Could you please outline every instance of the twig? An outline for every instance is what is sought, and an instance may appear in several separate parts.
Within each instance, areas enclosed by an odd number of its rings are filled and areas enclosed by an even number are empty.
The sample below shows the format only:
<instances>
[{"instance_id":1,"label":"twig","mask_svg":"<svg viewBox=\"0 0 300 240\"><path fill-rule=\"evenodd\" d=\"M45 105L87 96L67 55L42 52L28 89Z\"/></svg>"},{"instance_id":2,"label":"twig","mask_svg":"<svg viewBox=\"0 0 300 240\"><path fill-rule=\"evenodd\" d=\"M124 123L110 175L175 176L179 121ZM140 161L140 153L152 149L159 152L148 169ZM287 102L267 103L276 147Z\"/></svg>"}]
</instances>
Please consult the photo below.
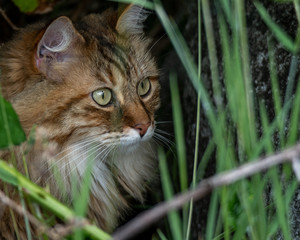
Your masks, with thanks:
<instances>
[{"instance_id":1,"label":"twig","mask_svg":"<svg viewBox=\"0 0 300 240\"><path fill-rule=\"evenodd\" d=\"M17 31L21 29L15 25L8 17L5 12L1 7L0 9L0 13L2 16L10 26L13 30Z\"/></svg>"},{"instance_id":2,"label":"twig","mask_svg":"<svg viewBox=\"0 0 300 240\"><path fill-rule=\"evenodd\" d=\"M184 204L192 199L195 201L202 198L216 188L234 183L239 180L246 178L271 167L286 162L290 162L299 157L300 153L300 144L278 153L243 165L233 170L222 173L206 179L200 182L194 189L178 195L169 201L160 203L151 209L144 212L117 230L111 237L115 240L122 240L130 238L139 233L158 220L163 217L171 211L181 208Z\"/></svg>"}]
</instances>

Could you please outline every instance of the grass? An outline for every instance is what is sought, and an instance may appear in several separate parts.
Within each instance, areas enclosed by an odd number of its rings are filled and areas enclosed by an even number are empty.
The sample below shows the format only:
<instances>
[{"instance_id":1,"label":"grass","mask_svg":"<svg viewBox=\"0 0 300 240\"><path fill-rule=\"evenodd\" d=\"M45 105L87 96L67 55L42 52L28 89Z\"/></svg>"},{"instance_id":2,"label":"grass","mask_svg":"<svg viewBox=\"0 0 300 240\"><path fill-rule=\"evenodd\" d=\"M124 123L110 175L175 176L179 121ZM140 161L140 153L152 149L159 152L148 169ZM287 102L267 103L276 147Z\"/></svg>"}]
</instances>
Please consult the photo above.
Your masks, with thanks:
<instances>
[{"instance_id":1,"label":"grass","mask_svg":"<svg viewBox=\"0 0 300 240\"><path fill-rule=\"evenodd\" d=\"M274 117L270 118L265 103L258 97L253 89L253 78L251 74L246 20L245 1L239 0L214 0L215 6L208 0L198 0L198 31L199 37L197 62L194 60L186 42L175 23L168 15L159 0L147 3L145 7L155 11L171 42L191 82L198 94L196 111L197 120L194 160L187 159L186 155L185 136L178 81L175 68L170 75L170 81L177 155L171 163L177 166L169 168L166 153L159 148L159 167L161 175L163 194L165 200L171 199L175 193L175 189L182 191L192 188L203 179L206 170L210 161L215 161L217 173L232 169L242 164L256 159L265 154L280 150L295 144L299 135L300 84L293 90L294 83L298 80L296 76L296 65L299 46L299 32L294 40L277 25L260 2L255 1L255 7L273 35L267 39L269 61L268 65L274 112ZM273 239L280 235L287 240L292 238L289 214L289 207L297 187L297 183L290 165L285 165L273 168L262 174L258 174L234 184L213 190L210 200L205 229L200 236L208 240L215 239ZM70 209L55 200L42 189L32 185L29 180L21 176L0 161L0 176L2 180L17 186L28 184L33 190L32 197L38 202L63 219L76 216L84 216L88 199L89 175L81 190L85 196L74 204L74 209ZM165 228L159 228L152 239L191 239L193 203L190 202L179 211L170 212L167 218ZM273 36L288 51L294 55L287 78L287 87L284 93L280 92L275 60L276 54ZM201 48L208 48L213 93L211 97L201 78ZM212 135L203 153L198 150L201 127L200 114L204 115L208 120ZM192 182L188 182L187 164L193 164ZM84 231L101 233L104 239L110 237L93 226ZM76 232L69 239L84 239L84 233ZM173 179L168 169L177 169L179 179ZM293 0L297 16L300 17L298 0ZM221 59L217 56L217 42L221 47L220 51ZM143 0L125 1L143 5ZM215 7L216 18L212 18L212 6ZM208 44L204 46L201 40L204 36ZM35 191L42 192L44 202ZM200 29L203 20L204 30ZM174 185L178 181L181 187ZM222 69L218 68L221 63Z\"/></svg>"},{"instance_id":2,"label":"grass","mask_svg":"<svg viewBox=\"0 0 300 240\"><path fill-rule=\"evenodd\" d=\"M154 7L174 47L199 95L205 114L209 121L212 132L212 139L201 159L199 166L205 168L210 157L215 148L217 172L228 170L248 161L254 160L265 153L270 153L296 143L298 134L299 120L299 95L298 88L294 92L292 87L295 80L295 60L291 62L287 88L284 96L279 95L279 85L274 60L275 56L273 41L269 39L270 72L275 114L274 118L269 120L265 104L257 98L253 89L252 77L250 71L249 49L247 39L244 1L216 1L218 27L213 28L210 6L207 0L198 1L199 20L202 6L204 24L207 42L208 54L210 62L213 90L213 98L209 98L200 78L200 74L196 75L196 68L190 53L186 48L181 36L173 22L166 18L157 1L155 1ZM206 239L267 239L274 238L280 234L286 239L292 239L291 231L289 223L289 205L297 185L289 166L283 166L286 172L279 170L282 168L274 168L262 175L257 174L251 178L232 185L215 190L212 194L207 219L206 230L203 234ZM291 39L271 18L261 3L255 2L256 7L262 18L280 43L289 51L294 54L298 51L298 42ZM224 79L222 79L217 66L219 60L216 56L216 41L221 42ZM191 211L189 211L189 225L182 223L182 232L190 231ZM202 176L196 176L199 182L202 178L205 170L201 168L196 172ZM219 29L220 39L215 39L213 32ZM174 119L175 132L181 128ZM258 125L262 126L263 134L259 132ZM220 87L224 85L225 90L223 95ZM172 83L171 90L176 87L176 83ZM173 111L178 112L176 103ZM181 239L188 239L188 233ZM198 71L202 68L199 60ZM271 193L266 190L271 185ZM201 43L199 43L199 52L201 52ZM200 108L194 110L199 114ZM287 183L293 187L286 188ZM195 156L199 153L196 147ZM281 143L278 148L276 141ZM227 101L223 103L224 95ZM184 209L181 216L185 216ZM177 148L179 142L176 138ZM268 194L271 199L267 201ZM189 226L187 231L184 226ZM169 221L170 226L174 223Z\"/></svg>"}]
</instances>

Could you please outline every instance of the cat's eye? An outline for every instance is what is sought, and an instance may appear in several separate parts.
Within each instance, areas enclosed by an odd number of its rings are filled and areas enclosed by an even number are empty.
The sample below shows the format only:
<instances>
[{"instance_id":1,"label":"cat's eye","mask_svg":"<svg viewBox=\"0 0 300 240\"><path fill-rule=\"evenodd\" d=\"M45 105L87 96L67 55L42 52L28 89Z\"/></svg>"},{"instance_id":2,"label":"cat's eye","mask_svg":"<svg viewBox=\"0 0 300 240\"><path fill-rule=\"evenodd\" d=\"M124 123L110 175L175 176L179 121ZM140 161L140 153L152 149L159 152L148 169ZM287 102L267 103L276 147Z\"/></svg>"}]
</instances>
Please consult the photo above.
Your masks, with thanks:
<instances>
[{"instance_id":1,"label":"cat's eye","mask_svg":"<svg viewBox=\"0 0 300 240\"><path fill-rule=\"evenodd\" d=\"M112 99L112 94L111 90L106 88L101 88L103 89L94 90L96 91L92 92L92 97L95 102L101 106L106 106L110 104Z\"/></svg>"},{"instance_id":2,"label":"cat's eye","mask_svg":"<svg viewBox=\"0 0 300 240\"><path fill-rule=\"evenodd\" d=\"M151 88L151 83L149 79L150 78L146 78L140 82L138 86L138 90L137 88L138 94L142 97L144 97L150 92Z\"/></svg>"}]
</instances>

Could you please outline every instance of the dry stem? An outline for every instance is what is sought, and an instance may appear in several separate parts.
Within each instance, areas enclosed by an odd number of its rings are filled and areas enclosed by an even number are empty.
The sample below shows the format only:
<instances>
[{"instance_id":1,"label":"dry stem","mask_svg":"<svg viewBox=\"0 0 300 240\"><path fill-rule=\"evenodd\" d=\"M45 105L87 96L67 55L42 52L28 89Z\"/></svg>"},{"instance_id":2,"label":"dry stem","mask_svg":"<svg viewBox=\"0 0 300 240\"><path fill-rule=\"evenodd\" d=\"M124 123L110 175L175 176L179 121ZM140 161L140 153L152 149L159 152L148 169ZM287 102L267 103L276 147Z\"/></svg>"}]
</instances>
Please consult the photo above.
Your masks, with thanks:
<instances>
[{"instance_id":1,"label":"dry stem","mask_svg":"<svg viewBox=\"0 0 300 240\"><path fill-rule=\"evenodd\" d=\"M9 18L6 14L4 10L0 8L0 13L2 16L10 26L13 30L17 31L21 29L15 25Z\"/></svg>"}]
</instances>

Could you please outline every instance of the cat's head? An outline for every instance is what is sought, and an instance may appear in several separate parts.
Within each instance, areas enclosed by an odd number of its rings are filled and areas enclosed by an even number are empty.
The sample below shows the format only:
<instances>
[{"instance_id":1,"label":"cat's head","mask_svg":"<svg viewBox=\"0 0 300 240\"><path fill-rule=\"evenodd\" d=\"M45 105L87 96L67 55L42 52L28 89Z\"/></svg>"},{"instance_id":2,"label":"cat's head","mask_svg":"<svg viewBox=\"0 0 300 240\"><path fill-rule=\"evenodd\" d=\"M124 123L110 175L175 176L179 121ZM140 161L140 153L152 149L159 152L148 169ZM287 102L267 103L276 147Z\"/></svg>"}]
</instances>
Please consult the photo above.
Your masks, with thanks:
<instances>
[{"instance_id":1,"label":"cat's head","mask_svg":"<svg viewBox=\"0 0 300 240\"><path fill-rule=\"evenodd\" d=\"M149 51L150 41L143 36L142 23L145 18L145 13L143 9L131 4L120 16L111 9L100 15L90 15L74 25L68 17L59 17L42 30L34 35L32 53L28 58L31 64L30 71L21 90L13 95L10 99L13 103L15 108L26 131L29 132L33 124L43 127L47 132L47 137L62 145L68 143L90 138L99 138L104 143L111 143L127 146L150 139L154 132L154 115L160 104L159 94L158 71L154 60Z\"/></svg>"}]
</instances>

